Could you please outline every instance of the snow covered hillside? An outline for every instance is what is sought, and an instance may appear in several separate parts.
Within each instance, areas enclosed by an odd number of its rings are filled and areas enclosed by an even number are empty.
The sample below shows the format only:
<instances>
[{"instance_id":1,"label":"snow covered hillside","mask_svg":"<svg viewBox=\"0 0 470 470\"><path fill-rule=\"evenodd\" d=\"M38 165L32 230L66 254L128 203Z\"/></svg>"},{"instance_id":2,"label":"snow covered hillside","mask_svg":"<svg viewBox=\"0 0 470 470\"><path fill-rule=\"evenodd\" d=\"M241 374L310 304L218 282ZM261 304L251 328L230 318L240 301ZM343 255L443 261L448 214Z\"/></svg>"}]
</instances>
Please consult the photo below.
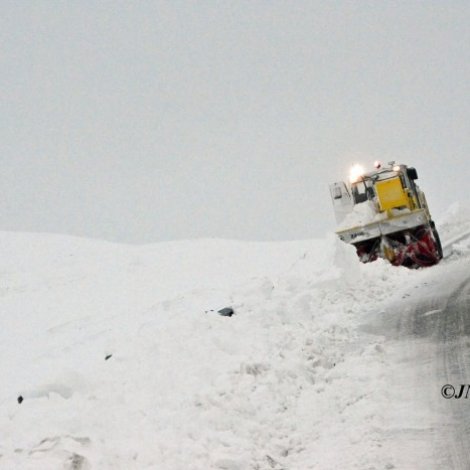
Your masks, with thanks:
<instances>
[{"instance_id":1,"label":"snow covered hillside","mask_svg":"<svg viewBox=\"0 0 470 470\"><path fill-rule=\"evenodd\" d=\"M0 271L0 469L116 469L203 470L403 469L436 469L435 443L441 436L446 401L415 400L416 379L412 356L404 360L402 338L388 334L400 317L394 305L418 305L430 290L450 290L470 273L470 215L455 205L439 226L448 257L436 267L416 271L391 266L381 260L365 266L358 263L353 249L336 241L333 235L324 240L277 243L256 243L210 240L165 243L136 247L48 234L0 233L1 266ZM236 311L232 318L219 315L216 310L229 306ZM439 395L438 382L429 382L428 394ZM429 365L424 359L428 346L419 357L422 375ZM435 311L421 312L431 319Z\"/></svg>"}]
</instances>

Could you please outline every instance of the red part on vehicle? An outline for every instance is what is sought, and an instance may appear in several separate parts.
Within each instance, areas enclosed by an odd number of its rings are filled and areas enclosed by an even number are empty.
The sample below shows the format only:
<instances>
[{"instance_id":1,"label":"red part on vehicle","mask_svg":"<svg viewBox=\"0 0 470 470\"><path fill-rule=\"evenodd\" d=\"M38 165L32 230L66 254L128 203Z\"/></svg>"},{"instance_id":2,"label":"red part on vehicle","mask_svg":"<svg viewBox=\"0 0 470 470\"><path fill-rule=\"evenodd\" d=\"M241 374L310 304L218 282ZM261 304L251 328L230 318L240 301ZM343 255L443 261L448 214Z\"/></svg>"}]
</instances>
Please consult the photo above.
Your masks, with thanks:
<instances>
[{"instance_id":1,"label":"red part on vehicle","mask_svg":"<svg viewBox=\"0 0 470 470\"><path fill-rule=\"evenodd\" d=\"M437 264L441 258L439 254L437 243L433 236L432 229L428 226L420 226L415 229L406 231L387 237L389 244L393 247L394 257L391 261L394 266L403 266L411 268L428 267Z\"/></svg>"},{"instance_id":2,"label":"red part on vehicle","mask_svg":"<svg viewBox=\"0 0 470 470\"><path fill-rule=\"evenodd\" d=\"M438 248L438 243L435 238L431 227L427 225L423 225L413 229L397 232L386 236L360 242L355 244L357 254L361 262L366 263L375 261L379 256L386 258L395 266L404 266L410 268L416 268L433 266L439 262L442 257Z\"/></svg>"},{"instance_id":3,"label":"red part on vehicle","mask_svg":"<svg viewBox=\"0 0 470 470\"><path fill-rule=\"evenodd\" d=\"M357 254L361 262L366 263L375 261L379 257L380 242L380 238L374 238L376 239L367 240L363 242L357 243L355 245Z\"/></svg>"},{"instance_id":4,"label":"red part on vehicle","mask_svg":"<svg viewBox=\"0 0 470 470\"><path fill-rule=\"evenodd\" d=\"M437 244L430 227L419 227L414 234L413 252L410 256L417 267L426 267L434 265L438 263L440 259L438 251Z\"/></svg>"}]
</instances>

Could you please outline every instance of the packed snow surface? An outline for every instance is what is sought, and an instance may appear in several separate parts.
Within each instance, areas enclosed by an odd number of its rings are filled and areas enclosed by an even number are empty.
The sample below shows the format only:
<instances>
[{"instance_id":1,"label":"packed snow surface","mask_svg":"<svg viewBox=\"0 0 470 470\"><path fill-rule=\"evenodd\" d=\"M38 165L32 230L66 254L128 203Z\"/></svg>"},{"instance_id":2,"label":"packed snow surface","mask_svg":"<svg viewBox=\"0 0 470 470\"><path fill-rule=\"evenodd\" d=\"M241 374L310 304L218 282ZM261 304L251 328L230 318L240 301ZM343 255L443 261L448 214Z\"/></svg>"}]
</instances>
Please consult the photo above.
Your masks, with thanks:
<instances>
[{"instance_id":1,"label":"packed snow surface","mask_svg":"<svg viewBox=\"0 0 470 470\"><path fill-rule=\"evenodd\" d=\"M366 225L373 222L377 222L383 220L387 218L387 214L384 212L377 212L376 206L374 202L368 200L353 206L352 211L348 214L346 216L341 223L338 228L338 230L345 230L351 228L362 226Z\"/></svg>"},{"instance_id":2,"label":"packed snow surface","mask_svg":"<svg viewBox=\"0 0 470 470\"><path fill-rule=\"evenodd\" d=\"M354 249L331 237L321 240L278 243L258 243L212 240L163 243L138 247L46 234L0 233L1 258L0 289L2 324L0 331L0 469L182 469L260 470L432 468L432 442L420 437L419 428L431 412L423 406L405 407L408 391L397 363L398 349L383 335L363 327L371 318L378 319L397 300L412 294L419 300L422 286L438 285L452 272L464 272L470 259L469 222L455 206L443 223L443 242L456 239L443 263L426 270L397 269L382 261L362 266L357 260ZM216 310L231 306L236 313L231 317L220 316Z\"/></svg>"}]
</instances>

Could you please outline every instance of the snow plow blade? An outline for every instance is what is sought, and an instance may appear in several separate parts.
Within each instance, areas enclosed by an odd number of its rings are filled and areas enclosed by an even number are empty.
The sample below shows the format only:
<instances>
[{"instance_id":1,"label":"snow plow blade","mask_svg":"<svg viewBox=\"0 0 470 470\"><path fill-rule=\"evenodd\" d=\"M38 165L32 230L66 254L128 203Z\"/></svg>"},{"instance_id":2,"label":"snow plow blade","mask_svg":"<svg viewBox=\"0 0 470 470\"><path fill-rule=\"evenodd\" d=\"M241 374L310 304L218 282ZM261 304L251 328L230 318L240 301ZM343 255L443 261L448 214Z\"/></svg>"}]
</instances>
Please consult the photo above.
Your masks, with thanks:
<instances>
[{"instance_id":1,"label":"snow plow blade","mask_svg":"<svg viewBox=\"0 0 470 470\"><path fill-rule=\"evenodd\" d=\"M438 263L442 258L442 250L439 240L435 238L432 227L423 225L414 228L392 233L375 238L354 243L358 257L362 262L366 263L374 261L380 257L386 259L392 264L396 266L405 266L411 268L429 267Z\"/></svg>"}]
</instances>

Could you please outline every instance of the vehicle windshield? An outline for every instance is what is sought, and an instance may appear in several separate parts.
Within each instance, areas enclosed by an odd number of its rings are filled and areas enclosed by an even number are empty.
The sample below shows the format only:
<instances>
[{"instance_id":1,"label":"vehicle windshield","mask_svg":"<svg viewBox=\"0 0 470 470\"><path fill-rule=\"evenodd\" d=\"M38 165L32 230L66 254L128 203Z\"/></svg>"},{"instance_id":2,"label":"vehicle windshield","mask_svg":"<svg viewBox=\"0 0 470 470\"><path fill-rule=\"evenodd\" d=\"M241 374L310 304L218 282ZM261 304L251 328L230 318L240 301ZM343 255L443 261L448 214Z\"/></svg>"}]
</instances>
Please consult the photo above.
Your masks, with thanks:
<instances>
[{"instance_id":1,"label":"vehicle windshield","mask_svg":"<svg viewBox=\"0 0 470 470\"><path fill-rule=\"evenodd\" d=\"M374 193L373 184L370 179L365 179L358 182L352 184L351 188L355 204L358 204L370 200L374 197Z\"/></svg>"}]
</instances>

